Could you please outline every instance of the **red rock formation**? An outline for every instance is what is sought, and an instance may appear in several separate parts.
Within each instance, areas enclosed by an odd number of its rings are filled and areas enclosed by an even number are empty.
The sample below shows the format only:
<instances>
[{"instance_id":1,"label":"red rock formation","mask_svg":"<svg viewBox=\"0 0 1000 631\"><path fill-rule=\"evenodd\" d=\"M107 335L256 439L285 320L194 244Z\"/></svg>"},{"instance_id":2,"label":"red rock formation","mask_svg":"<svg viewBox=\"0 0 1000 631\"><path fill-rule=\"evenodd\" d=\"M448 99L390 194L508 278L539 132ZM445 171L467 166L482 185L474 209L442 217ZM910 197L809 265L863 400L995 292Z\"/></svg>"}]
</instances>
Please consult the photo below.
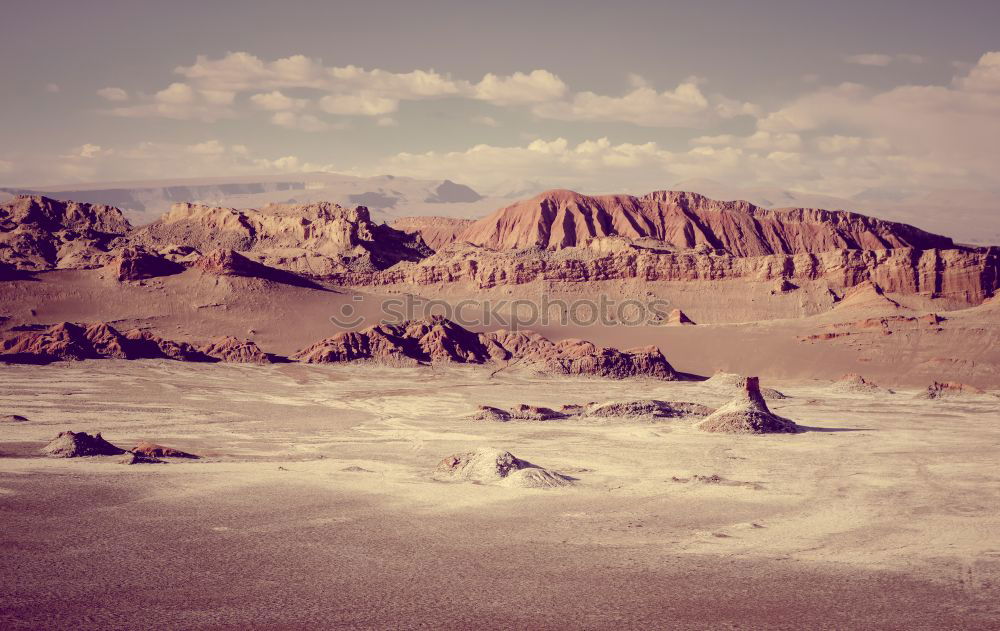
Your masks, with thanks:
<instances>
[{"instance_id":1,"label":"red rock formation","mask_svg":"<svg viewBox=\"0 0 1000 631\"><path fill-rule=\"evenodd\" d=\"M799 285L815 280L841 291L870 280L889 293L946 298L958 304L977 305L1000 290L1000 248L933 250L922 251L905 248L882 250L837 250L816 254L776 255L749 257L696 252L668 253L639 249L597 255L584 248L567 249L558 253L537 251L532 256L514 256L504 253L472 248L446 249L417 263L406 263L374 273L343 273L330 279L341 284L362 286L402 284L423 285L464 282L480 288L526 284L540 280L579 282L638 278L650 281L686 281L739 280L771 282L787 279Z\"/></svg>"},{"instance_id":2,"label":"red rock formation","mask_svg":"<svg viewBox=\"0 0 1000 631\"><path fill-rule=\"evenodd\" d=\"M208 356L216 358L224 362L263 364L271 363L271 359L253 341L240 339L230 336L223 336L201 347L201 351Z\"/></svg>"},{"instance_id":3,"label":"red rock formation","mask_svg":"<svg viewBox=\"0 0 1000 631\"><path fill-rule=\"evenodd\" d=\"M516 249L534 247L557 249L583 245L592 237L619 236L633 238L650 237L680 248L693 248L703 245L739 256L758 256L776 254L816 253L842 249L885 249L903 247L922 249L954 247L951 239L931 234L908 225L885 221L849 212L808 209L767 210L742 201L726 202L712 200L695 193L672 191L658 191L639 197L624 195L588 196L565 190L552 190L497 211L461 231L456 238L494 249Z\"/></svg>"},{"instance_id":4,"label":"red rock formation","mask_svg":"<svg viewBox=\"0 0 1000 631\"><path fill-rule=\"evenodd\" d=\"M180 361L203 362L213 362L218 360L207 355L193 345L185 342L179 342L162 338L148 331L139 329L131 329L122 335L131 342L138 358L146 358L155 359L162 358Z\"/></svg>"},{"instance_id":5,"label":"red rock formation","mask_svg":"<svg viewBox=\"0 0 1000 631\"><path fill-rule=\"evenodd\" d=\"M124 237L131 230L131 226L118 209L109 206L59 201L45 197L22 195L0 205L0 262L7 263L20 270L45 270L57 268L74 268L99 267L111 259L110 250L124 243Z\"/></svg>"},{"instance_id":6,"label":"red rock formation","mask_svg":"<svg viewBox=\"0 0 1000 631\"><path fill-rule=\"evenodd\" d=\"M194 459L198 459L199 456L186 452L147 441L139 441L130 451L133 453L153 458L159 458L168 457Z\"/></svg>"},{"instance_id":7,"label":"red rock formation","mask_svg":"<svg viewBox=\"0 0 1000 631\"><path fill-rule=\"evenodd\" d=\"M55 324L44 331L21 334L6 338L0 342L0 357L6 361L32 363L39 361L68 360L81 360L99 357L84 328L70 323Z\"/></svg>"},{"instance_id":8,"label":"red rock formation","mask_svg":"<svg viewBox=\"0 0 1000 631\"><path fill-rule=\"evenodd\" d=\"M51 361L111 358L116 359L174 359L182 361L218 361L186 343L166 340L147 332L135 329L122 334L113 327L105 323L95 323L84 326L66 322L54 325L43 331L18 334L0 340L0 360L11 363L42 363Z\"/></svg>"},{"instance_id":9,"label":"red rock formation","mask_svg":"<svg viewBox=\"0 0 1000 631\"><path fill-rule=\"evenodd\" d=\"M184 267L157 254L152 253L141 246L127 246L118 252L108 267L120 282L138 280L173 274L183 271Z\"/></svg>"},{"instance_id":10,"label":"red rock formation","mask_svg":"<svg viewBox=\"0 0 1000 631\"><path fill-rule=\"evenodd\" d=\"M261 265L230 249L217 249L206 253L195 261L193 267L209 274L224 276L240 276L251 277L261 275Z\"/></svg>"},{"instance_id":11,"label":"red rock formation","mask_svg":"<svg viewBox=\"0 0 1000 631\"><path fill-rule=\"evenodd\" d=\"M476 334L446 319L437 316L426 320L407 322L399 325L381 324L361 331L343 332L297 352L291 357L309 363L320 363L368 360L386 363L427 363L436 361L481 364L520 365L551 374L590 375L617 378L644 376L666 380L679 379L678 375L659 350L651 346L626 351L598 346L583 340L565 340L553 342L537 334L502 330L484 334Z\"/></svg>"}]
</instances>

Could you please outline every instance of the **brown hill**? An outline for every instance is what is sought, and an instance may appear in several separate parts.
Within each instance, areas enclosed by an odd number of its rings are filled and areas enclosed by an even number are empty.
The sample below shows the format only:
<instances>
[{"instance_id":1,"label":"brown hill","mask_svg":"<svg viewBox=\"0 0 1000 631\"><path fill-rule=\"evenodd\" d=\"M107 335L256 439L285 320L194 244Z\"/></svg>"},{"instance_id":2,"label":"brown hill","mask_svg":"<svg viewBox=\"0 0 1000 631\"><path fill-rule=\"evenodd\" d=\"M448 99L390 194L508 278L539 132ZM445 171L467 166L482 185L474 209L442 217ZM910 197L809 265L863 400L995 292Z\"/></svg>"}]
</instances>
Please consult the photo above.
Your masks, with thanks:
<instances>
[{"instance_id":1,"label":"brown hill","mask_svg":"<svg viewBox=\"0 0 1000 631\"><path fill-rule=\"evenodd\" d=\"M19 196L0 205L0 263L6 263L19 270L43 270L59 268L98 267L111 260L110 250L124 243L124 237L132 228L119 209L102 205L58 201L42 196Z\"/></svg>"},{"instance_id":2,"label":"brown hill","mask_svg":"<svg viewBox=\"0 0 1000 631\"><path fill-rule=\"evenodd\" d=\"M841 249L884 249L906 247L921 249L954 247L951 239L925 232L909 225L881 220L849 212L797 208L769 210L741 201L716 201L695 193L672 191L658 191L639 197L624 195L588 196L566 190L553 190L503 208L463 229L455 238L490 248L503 250L533 247L558 249L583 245L593 237L623 236L634 239L651 238L685 249L703 246L741 256L812 253Z\"/></svg>"},{"instance_id":3,"label":"brown hill","mask_svg":"<svg viewBox=\"0 0 1000 631\"><path fill-rule=\"evenodd\" d=\"M272 205L259 209L239 210L184 203L174 205L170 212L151 224L135 231L132 242L157 250L177 244L193 247L203 252L220 249L252 254L262 264L311 275L321 276L344 270L382 270L401 261L416 261L432 253L419 237L371 221L368 209L362 206L350 209L326 202L305 205Z\"/></svg>"}]
</instances>

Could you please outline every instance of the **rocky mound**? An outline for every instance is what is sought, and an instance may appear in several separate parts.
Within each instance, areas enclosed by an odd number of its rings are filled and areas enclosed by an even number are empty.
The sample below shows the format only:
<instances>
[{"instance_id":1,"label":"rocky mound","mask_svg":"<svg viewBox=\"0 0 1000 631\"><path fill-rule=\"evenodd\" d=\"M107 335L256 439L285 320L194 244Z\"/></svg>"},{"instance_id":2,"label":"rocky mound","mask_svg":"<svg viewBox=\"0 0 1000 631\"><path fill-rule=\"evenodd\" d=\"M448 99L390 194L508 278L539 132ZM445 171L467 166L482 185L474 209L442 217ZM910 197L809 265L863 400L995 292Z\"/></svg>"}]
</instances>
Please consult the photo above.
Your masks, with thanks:
<instances>
[{"instance_id":1,"label":"rocky mound","mask_svg":"<svg viewBox=\"0 0 1000 631\"><path fill-rule=\"evenodd\" d=\"M146 457L155 458L162 458L166 457L177 458L198 459L199 456L173 448L167 447L147 441L141 441L134 446L130 451L135 454Z\"/></svg>"},{"instance_id":2,"label":"rocky mound","mask_svg":"<svg viewBox=\"0 0 1000 631\"><path fill-rule=\"evenodd\" d=\"M867 380L857 373L848 373L832 385L832 389L846 393L886 393L893 394L892 390L883 388L874 383Z\"/></svg>"},{"instance_id":3,"label":"rocky mound","mask_svg":"<svg viewBox=\"0 0 1000 631\"><path fill-rule=\"evenodd\" d=\"M481 448L472 452L456 454L446 458L439 463L433 476L437 481L458 482L471 482L479 484L495 484L505 486L528 488L548 488L568 485L572 483L572 479L559 473L547 470L531 463L517 458L509 452L490 448Z\"/></svg>"},{"instance_id":4,"label":"rocky mound","mask_svg":"<svg viewBox=\"0 0 1000 631\"><path fill-rule=\"evenodd\" d=\"M64 322L40 331L16 334L0 341L0 361L11 363L42 363L64 360L111 359L173 359L183 361L218 361L186 343L170 341L137 329L122 334L113 327L105 323L82 325Z\"/></svg>"},{"instance_id":5,"label":"rocky mound","mask_svg":"<svg viewBox=\"0 0 1000 631\"><path fill-rule=\"evenodd\" d=\"M651 419L704 417L713 412L713 408L694 403L665 401L650 399L611 401L599 403L593 402L581 405L564 405L558 410L544 407L520 404L510 409L504 409L491 406L482 406L471 416L471 420L498 422L521 421L540 421L574 419Z\"/></svg>"},{"instance_id":6,"label":"rocky mound","mask_svg":"<svg viewBox=\"0 0 1000 631\"><path fill-rule=\"evenodd\" d=\"M639 418L672 418L705 417L713 412L713 408L695 403L666 401L650 399L641 399L588 404L582 414L591 417L620 418L630 419Z\"/></svg>"},{"instance_id":7,"label":"rocky mound","mask_svg":"<svg viewBox=\"0 0 1000 631\"><path fill-rule=\"evenodd\" d=\"M60 201L41 196L20 195L0 205L0 262L6 263L19 270L39 271L60 268L85 268L102 266L111 259L111 250L124 244L124 239L132 227L119 210L110 206Z\"/></svg>"},{"instance_id":8,"label":"rocky mound","mask_svg":"<svg viewBox=\"0 0 1000 631\"><path fill-rule=\"evenodd\" d=\"M738 374L719 371L703 383L706 385L727 390L733 390L741 392L745 390L748 378ZM789 397L778 390L770 388L760 388L760 391L766 400L779 400L786 399Z\"/></svg>"},{"instance_id":9,"label":"rocky mound","mask_svg":"<svg viewBox=\"0 0 1000 631\"><path fill-rule=\"evenodd\" d=\"M934 381L921 395L922 398L931 399L964 398L980 398L987 397L991 398L995 396L977 387L967 384L955 382L938 382Z\"/></svg>"},{"instance_id":10,"label":"rocky mound","mask_svg":"<svg viewBox=\"0 0 1000 631\"><path fill-rule=\"evenodd\" d=\"M65 431L61 433L42 449L42 454L52 457L62 457L66 458L77 457L111 455L122 455L126 451L117 447L107 441L98 433L93 436L82 432Z\"/></svg>"},{"instance_id":11,"label":"rocky mound","mask_svg":"<svg viewBox=\"0 0 1000 631\"><path fill-rule=\"evenodd\" d=\"M741 434L792 433L799 431L796 424L790 420L777 416L770 411L760 391L757 377L747 377L745 384L745 388L743 393L705 418L697 427L702 430L710 432Z\"/></svg>"},{"instance_id":12,"label":"rocky mound","mask_svg":"<svg viewBox=\"0 0 1000 631\"><path fill-rule=\"evenodd\" d=\"M179 273L184 270L183 266L155 253L150 252L141 246L126 246L119 251L108 265L111 272L120 282L133 281Z\"/></svg>"},{"instance_id":13,"label":"rocky mound","mask_svg":"<svg viewBox=\"0 0 1000 631\"><path fill-rule=\"evenodd\" d=\"M157 249L173 244L181 244L206 252L219 249L253 253L255 258L264 265L307 275L324 276L337 272L382 270L402 261L415 261L427 256L432 252L418 235L407 233L371 221L368 209L360 205L352 210L325 201L306 205L272 205L259 209L238 210L185 203L174 205L170 212L151 224L136 231L131 238L134 243Z\"/></svg>"},{"instance_id":14,"label":"rocky mound","mask_svg":"<svg viewBox=\"0 0 1000 631\"><path fill-rule=\"evenodd\" d=\"M678 375L656 347L647 347L625 351L597 346L583 340L565 340L554 342L534 333L500 331L484 334L474 333L443 317L435 316L425 320L409 321L398 325L381 324L359 331L343 332L298 351L291 358L311 363L322 363L367 360L386 364L445 362L480 364L516 365L551 374L590 375L614 378L645 376L666 380L679 379Z\"/></svg>"},{"instance_id":15,"label":"rocky mound","mask_svg":"<svg viewBox=\"0 0 1000 631\"><path fill-rule=\"evenodd\" d=\"M566 190L553 190L501 209L462 230L455 238L490 248L506 250L533 247L556 249L578 246L595 237L653 238L679 248L692 249L702 245L743 257L777 254L815 253L841 249L952 248L954 243L949 238L928 233L911 226L877 219L849 212L797 208L768 210L743 201L716 201L695 193L672 191L658 191L639 197L624 195L588 196Z\"/></svg>"},{"instance_id":16,"label":"rocky mound","mask_svg":"<svg viewBox=\"0 0 1000 631\"><path fill-rule=\"evenodd\" d=\"M230 336L225 336L216 339L200 348L201 352L224 362L239 363L267 364L272 362L270 357L259 348L256 343L250 340L243 340Z\"/></svg>"},{"instance_id":17,"label":"rocky mound","mask_svg":"<svg viewBox=\"0 0 1000 631\"><path fill-rule=\"evenodd\" d=\"M215 358L207 355L192 344L165 339L156 335L149 331L138 329L131 329L123 334L130 344L135 356L129 359L170 359L179 361L202 362L210 362L219 361Z\"/></svg>"},{"instance_id":18,"label":"rocky mound","mask_svg":"<svg viewBox=\"0 0 1000 631\"><path fill-rule=\"evenodd\" d=\"M471 420L495 422L507 422L512 420L512 414L507 410L491 406L482 405L471 417Z\"/></svg>"},{"instance_id":19,"label":"rocky mound","mask_svg":"<svg viewBox=\"0 0 1000 631\"><path fill-rule=\"evenodd\" d=\"M163 460L132 451L127 451L118 462L121 464L129 465L142 464L161 464L166 462Z\"/></svg>"},{"instance_id":20,"label":"rocky mound","mask_svg":"<svg viewBox=\"0 0 1000 631\"><path fill-rule=\"evenodd\" d=\"M28 418L20 415L8 414L10 415L0 415L0 423L14 423L27 422L30 420Z\"/></svg>"}]
</instances>

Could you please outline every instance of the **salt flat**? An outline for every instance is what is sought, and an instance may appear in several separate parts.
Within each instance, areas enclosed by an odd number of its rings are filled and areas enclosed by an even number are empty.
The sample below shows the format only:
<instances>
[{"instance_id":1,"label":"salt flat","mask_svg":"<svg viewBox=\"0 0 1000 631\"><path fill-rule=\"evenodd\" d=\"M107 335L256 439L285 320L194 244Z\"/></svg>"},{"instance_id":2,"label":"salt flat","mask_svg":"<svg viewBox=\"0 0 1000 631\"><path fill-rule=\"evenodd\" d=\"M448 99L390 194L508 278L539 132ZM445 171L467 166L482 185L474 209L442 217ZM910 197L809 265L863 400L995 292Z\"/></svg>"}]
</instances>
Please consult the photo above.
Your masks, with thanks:
<instances>
[{"instance_id":1,"label":"salt flat","mask_svg":"<svg viewBox=\"0 0 1000 631\"><path fill-rule=\"evenodd\" d=\"M821 628L878 626L904 628L989 627L1000 617L1000 476L996 468L1000 437L996 400L979 398L927 401L915 391L871 394L841 393L827 382L767 383L790 397L769 402L772 410L808 428L796 435L732 436L700 432L691 420L583 420L489 423L468 420L479 405L558 405L620 399L652 398L720 406L731 393L706 383L558 378L453 366L411 368L297 365L250 366L104 360L0 368L0 412L30 418L0 427L0 510L3 516L1 620L4 627L287 626L551 628L623 626ZM533 489L437 482L430 477L442 457L490 445L576 479L569 488ZM143 438L202 455L202 460L159 465L119 466L115 458L45 459L33 455L60 430L96 432L125 449Z\"/></svg>"}]
</instances>

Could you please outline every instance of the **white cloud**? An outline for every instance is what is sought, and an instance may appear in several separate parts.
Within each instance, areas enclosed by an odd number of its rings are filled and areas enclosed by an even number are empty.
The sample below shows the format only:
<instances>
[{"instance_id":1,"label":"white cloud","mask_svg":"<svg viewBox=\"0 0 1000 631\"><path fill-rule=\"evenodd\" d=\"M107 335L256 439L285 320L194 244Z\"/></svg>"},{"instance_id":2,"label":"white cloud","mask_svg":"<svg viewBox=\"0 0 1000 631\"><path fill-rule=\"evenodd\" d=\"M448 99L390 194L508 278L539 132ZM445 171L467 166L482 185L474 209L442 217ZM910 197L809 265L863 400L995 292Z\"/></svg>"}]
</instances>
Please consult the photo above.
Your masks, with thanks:
<instances>
[{"instance_id":1,"label":"white cloud","mask_svg":"<svg viewBox=\"0 0 1000 631\"><path fill-rule=\"evenodd\" d=\"M516 72L507 76L501 76L490 73L486 74L474 87L472 93L475 99L487 101L499 105L505 105L546 102L561 98L567 92L567 86L558 76L546 70L536 69L528 73Z\"/></svg>"},{"instance_id":2,"label":"white cloud","mask_svg":"<svg viewBox=\"0 0 1000 631\"><path fill-rule=\"evenodd\" d=\"M160 91L155 94L155 100L159 103L180 105L194 103L196 96L195 91L188 85L183 83L175 82L166 88Z\"/></svg>"},{"instance_id":3,"label":"white cloud","mask_svg":"<svg viewBox=\"0 0 1000 631\"><path fill-rule=\"evenodd\" d=\"M345 115L380 116L397 111L399 104L398 100L367 93L329 95L321 98L319 102L320 108L327 113Z\"/></svg>"},{"instance_id":4,"label":"white cloud","mask_svg":"<svg viewBox=\"0 0 1000 631\"><path fill-rule=\"evenodd\" d=\"M1000 52L989 52L981 56L976 65L971 68L965 76L956 78L955 85L960 89L971 92L1000 93Z\"/></svg>"},{"instance_id":5,"label":"white cloud","mask_svg":"<svg viewBox=\"0 0 1000 631\"><path fill-rule=\"evenodd\" d=\"M620 97L606 96L587 91L574 94L570 100L542 103L532 109L538 117L574 121L626 122L649 127L700 127L717 117L729 118L741 115L754 115L757 111L756 106L717 96L710 99L699 88L697 79L691 78L683 82L673 89L660 92L633 75L633 83L640 86Z\"/></svg>"},{"instance_id":6,"label":"white cloud","mask_svg":"<svg viewBox=\"0 0 1000 631\"><path fill-rule=\"evenodd\" d=\"M870 53L866 54L857 54L845 56L844 60L848 63L867 66L873 66L882 67L887 66L894 60L891 55L876 53Z\"/></svg>"},{"instance_id":7,"label":"white cloud","mask_svg":"<svg viewBox=\"0 0 1000 631\"><path fill-rule=\"evenodd\" d=\"M187 146L186 149L189 153L204 155L219 155L226 152L226 148L220 141L213 139L207 141Z\"/></svg>"},{"instance_id":8,"label":"white cloud","mask_svg":"<svg viewBox=\"0 0 1000 631\"><path fill-rule=\"evenodd\" d=\"M329 130L333 126L311 114L301 114L290 111L278 111L273 114L271 118L271 122L276 125L290 129L294 129L306 132L320 132Z\"/></svg>"},{"instance_id":9,"label":"white cloud","mask_svg":"<svg viewBox=\"0 0 1000 631\"><path fill-rule=\"evenodd\" d=\"M88 143L81 146L76 152L79 157L87 159L100 155L102 151L102 147L98 145Z\"/></svg>"},{"instance_id":10,"label":"white cloud","mask_svg":"<svg viewBox=\"0 0 1000 631\"><path fill-rule=\"evenodd\" d=\"M896 62L902 62L914 64L921 64L926 61L922 56L914 54L903 53L892 55L881 53L867 53L863 54L846 55L843 60L849 63L859 65L879 67L884 67Z\"/></svg>"},{"instance_id":11,"label":"white cloud","mask_svg":"<svg viewBox=\"0 0 1000 631\"><path fill-rule=\"evenodd\" d=\"M952 180L941 185L977 187L1000 185L994 168L1000 161L1000 126L996 122L1000 116L1000 53L986 53L966 74L955 77L950 86L930 85L903 85L883 91L871 90L855 84L844 84L807 93L761 119L757 128L774 133L791 132L828 138L817 140L816 148L822 153L836 153L849 149L850 142L835 136L863 138L864 143L855 145L854 149L867 155L868 165L874 164L872 154L882 154L878 161L888 176L897 176L912 184L918 174L935 173ZM897 167L905 162L914 170L909 174L899 172ZM844 165L832 165L842 172L848 170Z\"/></svg>"},{"instance_id":12,"label":"white cloud","mask_svg":"<svg viewBox=\"0 0 1000 631\"><path fill-rule=\"evenodd\" d=\"M97 90L97 94L101 97L109 101L115 102L119 102L128 100L129 96L127 92L124 89L116 87L107 87Z\"/></svg>"},{"instance_id":13,"label":"white cloud","mask_svg":"<svg viewBox=\"0 0 1000 631\"><path fill-rule=\"evenodd\" d=\"M499 127L500 123L495 119L490 116L482 115L480 116L476 116L471 119L474 123L491 127Z\"/></svg>"},{"instance_id":14,"label":"white cloud","mask_svg":"<svg viewBox=\"0 0 1000 631\"><path fill-rule=\"evenodd\" d=\"M297 110L303 109L307 103L307 99L297 99L288 97L280 91L276 90L267 93L261 93L255 94L250 97L250 101L259 109L270 111Z\"/></svg>"},{"instance_id":15,"label":"white cloud","mask_svg":"<svg viewBox=\"0 0 1000 631\"><path fill-rule=\"evenodd\" d=\"M397 120L391 117L383 117L376 120L376 125L380 127L395 127L399 124Z\"/></svg>"},{"instance_id":16,"label":"white cloud","mask_svg":"<svg viewBox=\"0 0 1000 631\"><path fill-rule=\"evenodd\" d=\"M158 117L182 120L197 120L212 122L221 118L227 118L236 115L231 107L236 93L225 90L196 89L185 83L175 82L138 104L112 108L109 112L117 116L133 118L145 118Z\"/></svg>"}]
</instances>

